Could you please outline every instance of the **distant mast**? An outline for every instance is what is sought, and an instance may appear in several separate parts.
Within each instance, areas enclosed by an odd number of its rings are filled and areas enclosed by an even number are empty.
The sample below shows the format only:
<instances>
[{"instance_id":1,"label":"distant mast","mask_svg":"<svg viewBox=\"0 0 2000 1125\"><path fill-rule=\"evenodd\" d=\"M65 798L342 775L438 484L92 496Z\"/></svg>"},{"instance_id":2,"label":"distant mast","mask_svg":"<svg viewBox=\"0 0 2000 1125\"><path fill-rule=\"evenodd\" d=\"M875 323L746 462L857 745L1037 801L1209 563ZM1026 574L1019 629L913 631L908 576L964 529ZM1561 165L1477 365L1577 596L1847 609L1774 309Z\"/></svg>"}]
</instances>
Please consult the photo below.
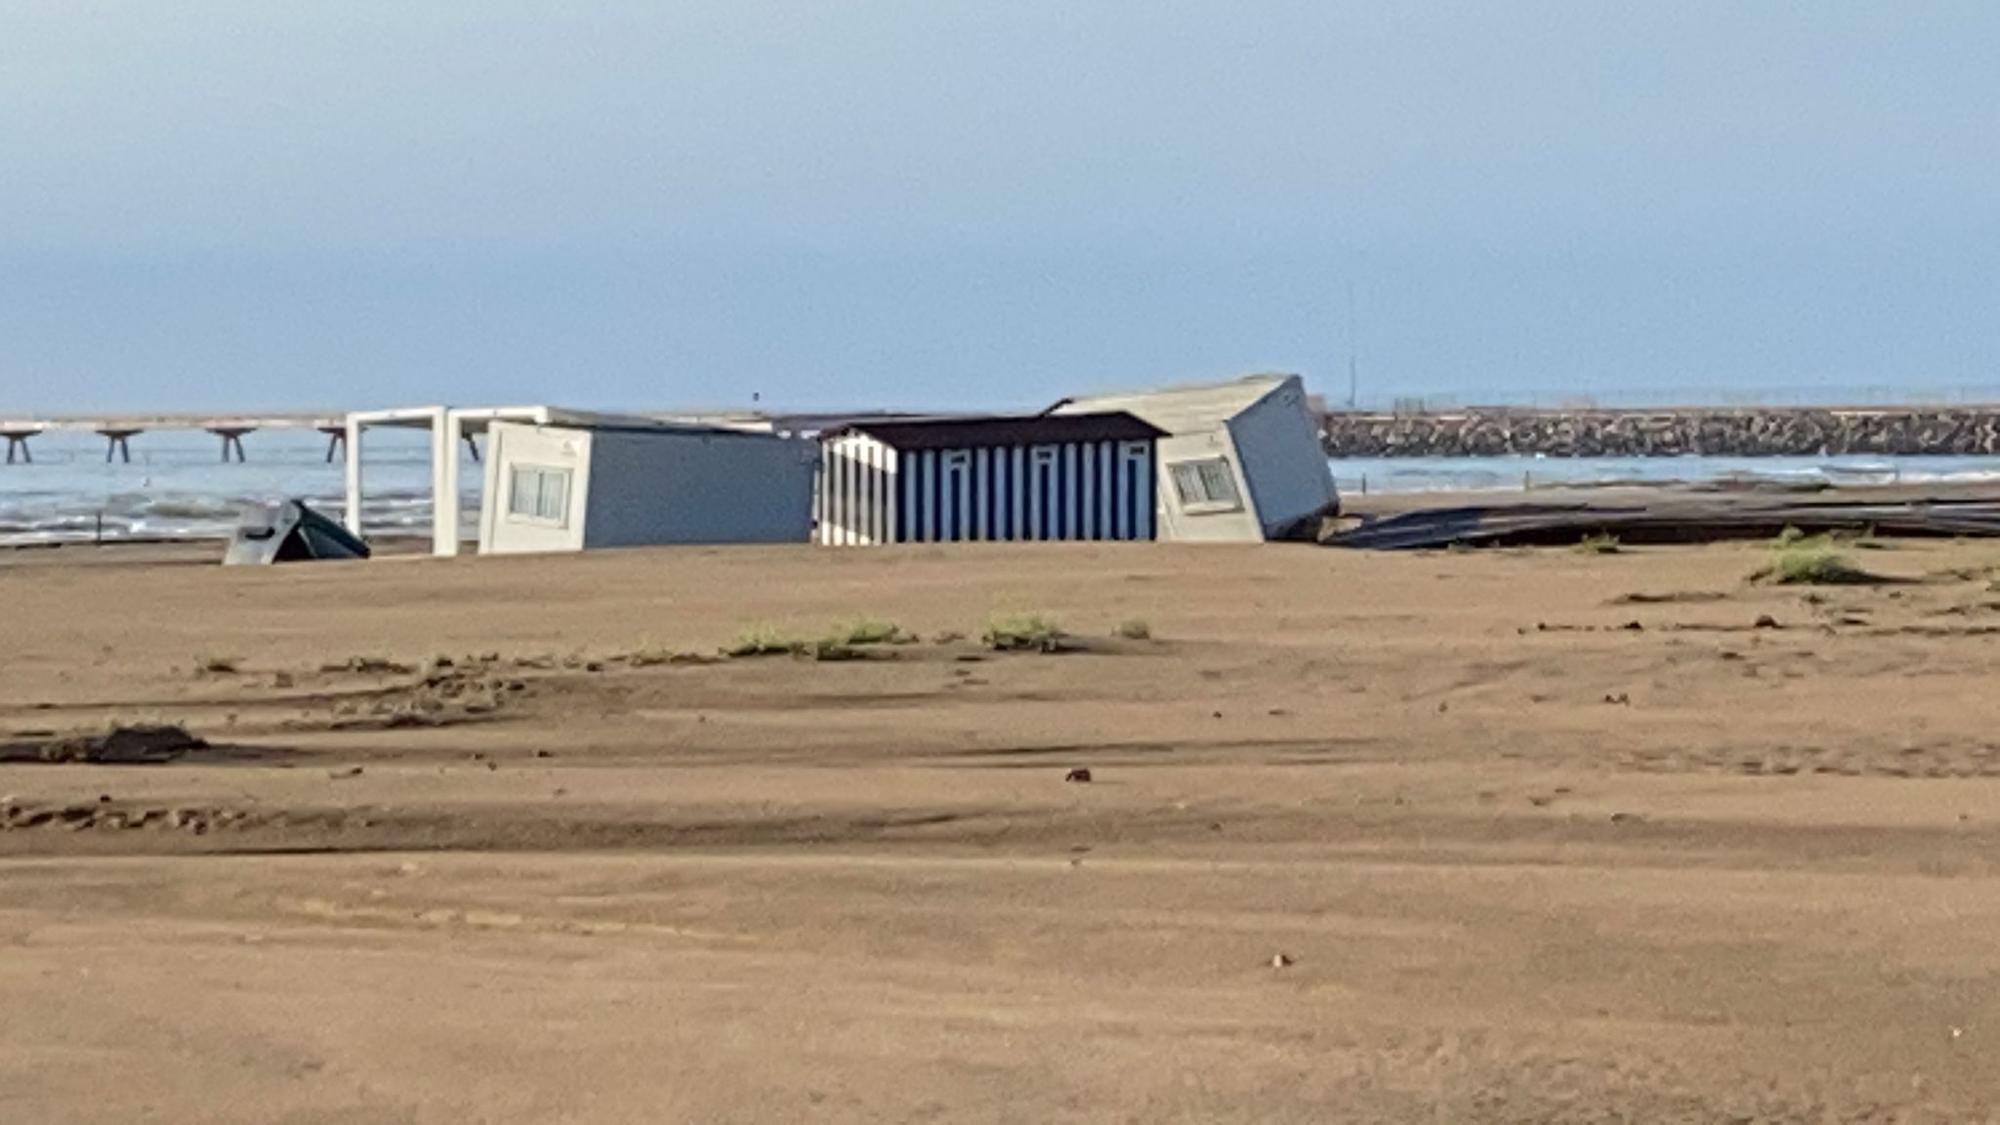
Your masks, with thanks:
<instances>
[{"instance_id":1,"label":"distant mast","mask_svg":"<svg viewBox=\"0 0 2000 1125\"><path fill-rule=\"evenodd\" d=\"M1348 354L1349 393L1347 399L1347 404L1350 412L1358 408L1358 346L1356 340L1356 310L1355 287L1351 281L1347 286L1348 338L1349 347Z\"/></svg>"}]
</instances>

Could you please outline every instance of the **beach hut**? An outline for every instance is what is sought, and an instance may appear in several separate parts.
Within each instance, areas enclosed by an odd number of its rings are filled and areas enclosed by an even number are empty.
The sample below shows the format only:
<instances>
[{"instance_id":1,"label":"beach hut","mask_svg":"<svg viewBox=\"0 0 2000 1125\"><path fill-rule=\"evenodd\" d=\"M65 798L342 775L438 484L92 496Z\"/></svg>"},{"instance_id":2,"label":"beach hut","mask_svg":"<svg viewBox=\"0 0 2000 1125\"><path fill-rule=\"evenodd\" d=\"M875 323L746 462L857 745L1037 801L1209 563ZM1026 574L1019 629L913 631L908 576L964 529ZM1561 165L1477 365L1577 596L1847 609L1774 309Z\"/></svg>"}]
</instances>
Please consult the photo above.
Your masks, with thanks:
<instances>
[{"instance_id":1,"label":"beach hut","mask_svg":"<svg viewBox=\"0 0 2000 1125\"><path fill-rule=\"evenodd\" d=\"M816 517L819 543L835 546L928 542L1064 540L1151 540L1155 534L1154 505L1157 427L1121 411L1047 416L970 416L860 420L823 433Z\"/></svg>"},{"instance_id":2,"label":"beach hut","mask_svg":"<svg viewBox=\"0 0 2000 1125\"><path fill-rule=\"evenodd\" d=\"M1337 510L1338 498L1315 415L1298 375L1268 374L1218 383L1065 399L1050 409L1056 417L1124 411L1162 430L1158 500L1160 539L1195 541L1255 541L1292 536L1309 529L1318 516Z\"/></svg>"},{"instance_id":3,"label":"beach hut","mask_svg":"<svg viewBox=\"0 0 2000 1125\"><path fill-rule=\"evenodd\" d=\"M816 450L812 441L721 427L667 423L570 421L559 425L496 421L488 423L479 547L482 554L564 551L639 545L809 542Z\"/></svg>"}]
</instances>

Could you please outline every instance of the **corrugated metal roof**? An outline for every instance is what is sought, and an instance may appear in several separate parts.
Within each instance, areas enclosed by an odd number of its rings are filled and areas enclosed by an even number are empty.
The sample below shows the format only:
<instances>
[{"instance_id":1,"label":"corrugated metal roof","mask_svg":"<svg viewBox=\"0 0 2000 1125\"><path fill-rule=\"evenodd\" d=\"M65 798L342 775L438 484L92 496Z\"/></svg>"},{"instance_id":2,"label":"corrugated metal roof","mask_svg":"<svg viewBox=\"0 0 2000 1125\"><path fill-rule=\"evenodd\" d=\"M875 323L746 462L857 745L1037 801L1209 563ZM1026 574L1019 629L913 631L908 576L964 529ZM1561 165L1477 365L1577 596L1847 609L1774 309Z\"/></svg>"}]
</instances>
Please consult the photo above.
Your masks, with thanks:
<instances>
[{"instance_id":1,"label":"corrugated metal roof","mask_svg":"<svg viewBox=\"0 0 2000 1125\"><path fill-rule=\"evenodd\" d=\"M908 419L858 421L824 436L859 432L896 449L927 449L966 448L1097 441L1151 440L1162 436L1162 430L1122 410L1055 415L977 415Z\"/></svg>"},{"instance_id":2,"label":"corrugated metal roof","mask_svg":"<svg viewBox=\"0 0 2000 1125\"><path fill-rule=\"evenodd\" d=\"M593 415L580 412L563 412L544 422L528 420L496 419L492 421L546 428L596 432L766 437L773 436L770 430L637 416Z\"/></svg>"},{"instance_id":3,"label":"corrugated metal roof","mask_svg":"<svg viewBox=\"0 0 2000 1125\"><path fill-rule=\"evenodd\" d=\"M1276 374L1255 374L1227 382L1174 386L1130 392L1069 398L1057 403L1050 412L1057 415L1113 410L1128 412L1172 434L1197 433L1216 429L1286 384L1298 380L1298 375Z\"/></svg>"}]
</instances>

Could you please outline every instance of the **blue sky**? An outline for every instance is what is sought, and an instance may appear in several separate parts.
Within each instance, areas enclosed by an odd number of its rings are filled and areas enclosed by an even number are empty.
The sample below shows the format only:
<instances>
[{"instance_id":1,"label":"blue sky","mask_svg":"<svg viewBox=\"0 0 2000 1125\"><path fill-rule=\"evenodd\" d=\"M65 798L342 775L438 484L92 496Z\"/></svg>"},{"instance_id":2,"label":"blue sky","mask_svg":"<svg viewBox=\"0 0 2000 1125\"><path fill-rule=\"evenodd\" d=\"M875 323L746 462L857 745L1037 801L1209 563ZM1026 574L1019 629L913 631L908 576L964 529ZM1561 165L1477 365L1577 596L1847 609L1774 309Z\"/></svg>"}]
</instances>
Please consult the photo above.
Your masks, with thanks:
<instances>
[{"instance_id":1,"label":"blue sky","mask_svg":"<svg viewBox=\"0 0 2000 1125\"><path fill-rule=\"evenodd\" d=\"M1339 399L1353 349L1365 396L1640 396L1724 390L2000 385L2000 4L1984 3L1370 3L693 0L674 2L0 0L0 412L552 401L595 406L965 406L1033 406L1065 392L1267 369L1297 370Z\"/></svg>"}]
</instances>

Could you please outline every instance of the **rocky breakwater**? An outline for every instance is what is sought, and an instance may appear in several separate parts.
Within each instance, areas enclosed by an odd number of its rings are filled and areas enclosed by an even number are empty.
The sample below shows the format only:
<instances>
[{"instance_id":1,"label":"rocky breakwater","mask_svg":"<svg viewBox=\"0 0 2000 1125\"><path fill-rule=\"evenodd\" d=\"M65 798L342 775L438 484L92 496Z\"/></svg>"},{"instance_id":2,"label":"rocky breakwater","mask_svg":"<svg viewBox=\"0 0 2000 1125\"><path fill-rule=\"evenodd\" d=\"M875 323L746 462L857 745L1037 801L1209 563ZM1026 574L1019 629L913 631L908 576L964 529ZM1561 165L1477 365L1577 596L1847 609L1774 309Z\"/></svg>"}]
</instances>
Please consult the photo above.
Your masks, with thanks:
<instances>
[{"instance_id":1,"label":"rocky breakwater","mask_svg":"<svg viewBox=\"0 0 2000 1125\"><path fill-rule=\"evenodd\" d=\"M1329 456L1339 457L1424 457L1537 455L1557 457L1645 457L1690 455L1755 456L1806 456L1856 454L1939 455L2000 455L2000 406L1923 408L1723 408L1527 410L1495 408L1432 413L1328 412L1322 416L1322 439Z\"/></svg>"}]
</instances>

